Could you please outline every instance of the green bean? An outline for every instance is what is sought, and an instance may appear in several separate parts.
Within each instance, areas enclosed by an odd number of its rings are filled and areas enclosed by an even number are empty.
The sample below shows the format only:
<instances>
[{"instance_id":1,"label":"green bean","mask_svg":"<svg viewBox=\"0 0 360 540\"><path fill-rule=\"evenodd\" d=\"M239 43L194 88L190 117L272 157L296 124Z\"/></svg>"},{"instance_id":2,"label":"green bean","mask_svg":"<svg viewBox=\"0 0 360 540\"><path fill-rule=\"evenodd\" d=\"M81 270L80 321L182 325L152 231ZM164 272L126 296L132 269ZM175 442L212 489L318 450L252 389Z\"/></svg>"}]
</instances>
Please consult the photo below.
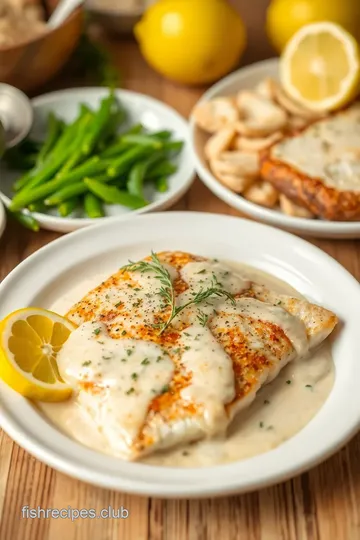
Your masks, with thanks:
<instances>
[{"instance_id":1,"label":"green bean","mask_svg":"<svg viewBox=\"0 0 360 540\"><path fill-rule=\"evenodd\" d=\"M114 136L118 133L118 129L121 124L126 120L126 112L124 108L120 107L117 111L113 113L109 120L107 124L102 131L101 136L103 139L107 139L112 136Z\"/></svg>"},{"instance_id":2,"label":"green bean","mask_svg":"<svg viewBox=\"0 0 360 540\"><path fill-rule=\"evenodd\" d=\"M33 170L27 172L23 175L17 180L15 182L13 186L13 190L15 191L19 191L23 188L24 188L26 184L30 181L31 177L32 179L34 174Z\"/></svg>"},{"instance_id":3,"label":"green bean","mask_svg":"<svg viewBox=\"0 0 360 540\"><path fill-rule=\"evenodd\" d=\"M60 216L62 217L66 217L74 211L79 204L79 200L76 196L65 201L58 205L58 211Z\"/></svg>"},{"instance_id":4,"label":"green bean","mask_svg":"<svg viewBox=\"0 0 360 540\"><path fill-rule=\"evenodd\" d=\"M104 211L102 202L97 196L90 192L85 195L84 202L84 206L85 212L89 218L97 218L104 217L105 214Z\"/></svg>"},{"instance_id":5,"label":"green bean","mask_svg":"<svg viewBox=\"0 0 360 540\"><path fill-rule=\"evenodd\" d=\"M147 170L155 163L158 163L164 156L160 153L161 154L154 153L147 158L141 161L134 164L131 169L127 183L127 188L130 194L137 196L144 199L143 184L145 179Z\"/></svg>"},{"instance_id":6,"label":"green bean","mask_svg":"<svg viewBox=\"0 0 360 540\"><path fill-rule=\"evenodd\" d=\"M136 134L141 132L143 128L141 124L138 124L133 126L119 137L114 143L101 153L101 157L106 158L114 157L116 156L125 150L129 148L129 143L124 143L122 139L123 135Z\"/></svg>"},{"instance_id":7,"label":"green bean","mask_svg":"<svg viewBox=\"0 0 360 540\"><path fill-rule=\"evenodd\" d=\"M26 228L35 232L38 232L40 228L39 224L35 219L30 213L18 212L13 212L9 211L10 215L17 221Z\"/></svg>"},{"instance_id":8,"label":"green bean","mask_svg":"<svg viewBox=\"0 0 360 540\"><path fill-rule=\"evenodd\" d=\"M91 175L92 176L101 173L107 169L111 162L108 160L103 160L98 156L94 156L71 171L67 174L63 176L59 176L58 179L63 181L64 185L73 182L83 179L83 177Z\"/></svg>"},{"instance_id":9,"label":"green bean","mask_svg":"<svg viewBox=\"0 0 360 540\"><path fill-rule=\"evenodd\" d=\"M91 112L84 114L84 115L80 124L79 123L78 131L75 137L75 139L71 146L72 148L72 152L70 156L58 173L58 175L64 174L73 168L86 158L82 150L81 145L85 135L89 127L90 122L93 120L94 116Z\"/></svg>"},{"instance_id":10,"label":"green bean","mask_svg":"<svg viewBox=\"0 0 360 540\"><path fill-rule=\"evenodd\" d=\"M50 195L44 202L46 206L58 206L62 202L64 202L73 197L85 194L88 190L86 184L82 181L78 181L78 182L67 185L61 188ZM109 180L108 175L103 175L101 176L96 176L95 179L100 182L105 182Z\"/></svg>"},{"instance_id":11,"label":"green bean","mask_svg":"<svg viewBox=\"0 0 360 540\"><path fill-rule=\"evenodd\" d=\"M182 150L184 145L184 141L171 141L169 142L165 142L163 146L164 150L170 152L171 156L174 156L179 154Z\"/></svg>"},{"instance_id":12,"label":"green bean","mask_svg":"<svg viewBox=\"0 0 360 540\"><path fill-rule=\"evenodd\" d=\"M126 173L136 160L146 156L149 154L149 147L139 145L141 146L135 146L130 148L116 159L107 167L106 171L109 176L114 178Z\"/></svg>"},{"instance_id":13,"label":"green bean","mask_svg":"<svg viewBox=\"0 0 360 540\"><path fill-rule=\"evenodd\" d=\"M125 191L122 191L114 186L107 186L107 185L92 179L85 179L84 182L91 192L105 202L109 204L117 204L128 207L132 209L137 209L147 205L147 201L133 195L132 195Z\"/></svg>"},{"instance_id":14,"label":"green bean","mask_svg":"<svg viewBox=\"0 0 360 540\"><path fill-rule=\"evenodd\" d=\"M62 203L68 200L80 195L84 193L84 185L82 181L81 182L77 182L64 187L60 189L54 193L49 197L45 199L44 203L47 207L52 206L57 206Z\"/></svg>"},{"instance_id":15,"label":"green bean","mask_svg":"<svg viewBox=\"0 0 360 540\"><path fill-rule=\"evenodd\" d=\"M168 130L160 130L162 131L155 132L149 135L156 138L161 139L165 141L171 138L172 134L172 132Z\"/></svg>"},{"instance_id":16,"label":"green bean","mask_svg":"<svg viewBox=\"0 0 360 540\"><path fill-rule=\"evenodd\" d=\"M39 202L29 204L28 207L29 211L35 213L42 213L47 209L42 201L37 201Z\"/></svg>"},{"instance_id":17,"label":"green bean","mask_svg":"<svg viewBox=\"0 0 360 540\"><path fill-rule=\"evenodd\" d=\"M37 166L41 165L51 150L54 146L63 128L64 123L56 117L54 113L51 111L48 116L48 121L47 136L38 154L36 162Z\"/></svg>"},{"instance_id":18,"label":"green bean","mask_svg":"<svg viewBox=\"0 0 360 540\"><path fill-rule=\"evenodd\" d=\"M67 149L69 145L73 142L74 137L82 120L82 118L90 112L91 112L89 108L85 106L81 107L80 115L71 123L65 126L61 134L56 143L47 157L46 162L49 158L53 158L54 152L59 153Z\"/></svg>"},{"instance_id":19,"label":"green bean","mask_svg":"<svg viewBox=\"0 0 360 540\"><path fill-rule=\"evenodd\" d=\"M155 181L156 190L161 193L167 192L169 188L168 183L168 178L165 176L159 176Z\"/></svg>"},{"instance_id":20,"label":"green bean","mask_svg":"<svg viewBox=\"0 0 360 540\"><path fill-rule=\"evenodd\" d=\"M112 106L114 102L114 92L111 90L109 96L102 100L99 110L96 112L93 123L89 132L85 138L81 146L82 151L85 156L89 155L97 143L102 131L105 127L109 120L111 116L111 112Z\"/></svg>"},{"instance_id":21,"label":"green bean","mask_svg":"<svg viewBox=\"0 0 360 540\"><path fill-rule=\"evenodd\" d=\"M58 177L32 189L25 189L15 195L11 204L11 209L14 211L26 207L31 203L45 198L60 189L71 184L76 181L90 175L96 175L104 171L108 166L108 162L101 161L98 156L95 156L86 162L66 175Z\"/></svg>"},{"instance_id":22,"label":"green bean","mask_svg":"<svg viewBox=\"0 0 360 540\"><path fill-rule=\"evenodd\" d=\"M177 168L175 165L168 160L164 160L150 168L147 174L147 180L156 178L160 176L169 176L176 172Z\"/></svg>"},{"instance_id":23,"label":"green bean","mask_svg":"<svg viewBox=\"0 0 360 540\"><path fill-rule=\"evenodd\" d=\"M44 183L54 175L71 155L73 150L71 146L71 143L79 125L83 120L84 116L82 116L72 124L67 127L52 151L45 160L40 170L36 166L33 171L32 178L24 185L23 190L30 190Z\"/></svg>"},{"instance_id":24,"label":"green bean","mask_svg":"<svg viewBox=\"0 0 360 540\"><path fill-rule=\"evenodd\" d=\"M147 167L146 162L139 162L134 165L131 169L128 180L127 184L127 188L130 194L143 198L144 197L143 190L143 184L146 171Z\"/></svg>"},{"instance_id":25,"label":"green bean","mask_svg":"<svg viewBox=\"0 0 360 540\"><path fill-rule=\"evenodd\" d=\"M156 138L150 135L132 134L128 134L121 137L122 142L132 144L140 145L144 146L148 146L154 149L162 149L164 142L160 138Z\"/></svg>"},{"instance_id":26,"label":"green bean","mask_svg":"<svg viewBox=\"0 0 360 540\"><path fill-rule=\"evenodd\" d=\"M104 152L108 148L109 144L112 145L116 140L116 136L118 128L125 119L126 115L124 109L120 109L120 110L113 114L108 123L105 127L103 131L100 139L97 145L97 152Z\"/></svg>"}]
</instances>

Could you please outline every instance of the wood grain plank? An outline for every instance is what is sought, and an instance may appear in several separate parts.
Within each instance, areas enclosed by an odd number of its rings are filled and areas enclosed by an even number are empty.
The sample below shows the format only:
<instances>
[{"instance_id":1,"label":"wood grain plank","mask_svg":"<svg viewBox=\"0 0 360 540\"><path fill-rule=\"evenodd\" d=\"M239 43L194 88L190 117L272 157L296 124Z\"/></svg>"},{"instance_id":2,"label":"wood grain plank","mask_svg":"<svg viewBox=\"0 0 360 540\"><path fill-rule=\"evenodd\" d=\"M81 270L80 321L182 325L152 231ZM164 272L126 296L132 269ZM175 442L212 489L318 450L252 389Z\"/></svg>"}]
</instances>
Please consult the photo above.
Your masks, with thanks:
<instances>
[{"instance_id":1,"label":"wood grain plank","mask_svg":"<svg viewBox=\"0 0 360 540\"><path fill-rule=\"evenodd\" d=\"M14 443L4 432L0 430L0 519L3 511L4 502L9 473L12 454Z\"/></svg>"}]
</instances>

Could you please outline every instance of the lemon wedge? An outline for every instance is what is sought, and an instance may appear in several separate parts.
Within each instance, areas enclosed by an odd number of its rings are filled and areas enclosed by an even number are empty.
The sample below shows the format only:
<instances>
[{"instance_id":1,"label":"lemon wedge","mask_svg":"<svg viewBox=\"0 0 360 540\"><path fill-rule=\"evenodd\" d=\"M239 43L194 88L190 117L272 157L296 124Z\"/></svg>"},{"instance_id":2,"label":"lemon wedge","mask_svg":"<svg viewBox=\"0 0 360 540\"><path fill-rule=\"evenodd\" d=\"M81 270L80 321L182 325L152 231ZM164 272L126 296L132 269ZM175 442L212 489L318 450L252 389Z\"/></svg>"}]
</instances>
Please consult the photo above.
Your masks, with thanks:
<instances>
[{"instance_id":1,"label":"lemon wedge","mask_svg":"<svg viewBox=\"0 0 360 540\"><path fill-rule=\"evenodd\" d=\"M285 90L291 97L304 106L315 111L330 111L342 107L353 99L359 91L360 73L360 56L359 47L355 39L339 25L329 22L320 22L304 26L296 33L288 43L281 57L280 64L280 76L282 84Z\"/></svg>"},{"instance_id":2,"label":"lemon wedge","mask_svg":"<svg viewBox=\"0 0 360 540\"><path fill-rule=\"evenodd\" d=\"M63 381L60 375L56 360L57 354L71 333L76 327L69 321L53 312L37 308L25 308L12 313L0 322L0 378L16 391L28 398L40 401L63 401L69 398L73 389Z\"/></svg>"}]
</instances>

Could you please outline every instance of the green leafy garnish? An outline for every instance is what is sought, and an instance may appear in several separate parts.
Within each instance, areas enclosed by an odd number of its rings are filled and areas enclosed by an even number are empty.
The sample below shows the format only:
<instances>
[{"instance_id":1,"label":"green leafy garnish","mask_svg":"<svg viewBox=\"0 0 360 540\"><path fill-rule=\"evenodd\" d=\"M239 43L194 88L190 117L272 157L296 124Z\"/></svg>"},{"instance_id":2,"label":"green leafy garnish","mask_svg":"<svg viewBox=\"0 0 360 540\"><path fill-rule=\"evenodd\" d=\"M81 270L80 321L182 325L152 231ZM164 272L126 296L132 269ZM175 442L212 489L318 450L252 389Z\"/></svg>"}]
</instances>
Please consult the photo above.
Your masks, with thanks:
<instances>
[{"instance_id":1,"label":"green leafy garnish","mask_svg":"<svg viewBox=\"0 0 360 540\"><path fill-rule=\"evenodd\" d=\"M182 311L191 305L196 305L200 304L211 297L224 297L229 300L235 306L235 300L232 294L222 288L215 278L212 281L211 286L206 289L202 288L193 295L192 299L183 305L176 307L175 293L169 271L161 263L157 255L151 251L151 261L130 262L121 269L125 271L153 272L161 285L158 291L162 298L165 305L171 308L171 312L166 322L156 326L160 329L160 335L164 332L178 315Z\"/></svg>"}]
</instances>

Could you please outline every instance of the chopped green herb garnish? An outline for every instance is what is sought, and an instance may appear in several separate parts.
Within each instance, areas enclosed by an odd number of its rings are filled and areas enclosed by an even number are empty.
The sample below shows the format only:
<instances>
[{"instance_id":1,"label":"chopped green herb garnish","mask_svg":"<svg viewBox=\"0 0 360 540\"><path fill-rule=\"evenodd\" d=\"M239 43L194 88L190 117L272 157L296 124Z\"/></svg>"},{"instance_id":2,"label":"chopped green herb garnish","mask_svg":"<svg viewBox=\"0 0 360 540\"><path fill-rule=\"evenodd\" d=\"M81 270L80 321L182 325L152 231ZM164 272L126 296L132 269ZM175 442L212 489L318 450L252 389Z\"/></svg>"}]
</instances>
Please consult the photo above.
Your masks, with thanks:
<instances>
[{"instance_id":1,"label":"chopped green herb garnish","mask_svg":"<svg viewBox=\"0 0 360 540\"><path fill-rule=\"evenodd\" d=\"M135 390L132 386L126 393L128 395L132 394Z\"/></svg>"},{"instance_id":2,"label":"chopped green herb garnish","mask_svg":"<svg viewBox=\"0 0 360 540\"><path fill-rule=\"evenodd\" d=\"M290 385L292 381L291 380L287 380L286 383L286 384Z\"/></svg>"},{"instance_id":3,"label":"chopped green herb garnish","mask_svg":"<svg viewBox=\"0 0 360 540\"><path fill-rule=\"evenodd\" d=\"M100 328L96 328L93 332L95 335L99 335L101 331L101 329Z\"/></svg>"},{"instance_id":4,"label":"chopped green herb garnish","mask_svg":"<svg viewBox=\"0 0 360 540\"><path fill-rule=\"evenodd\" d=\"M171 312L167 320L159 326L161 335L168 327L174 318L182 311L189 306L195 304L199 304L205 301L210 297L225 297L235 305L235 300L232 294L222 288L214 276L210 287L206 289L201 288L199 291L194 293L192 298L188 302L181 306L176 306L175 293L169 271L161 263L157 255L153 251L151 254L151 261L140 261L137 263L131 262L122 268L123 271L149 271L154 272L161 285L158 293L163 299L165 304L171 308Z\"/></svg>"},{"instance_id":5,"label":"chopped green herb garnish","mask_svg":"<svg viewBox=\"0 0 360 540\"><path fill-rule=\"evenodd\" d=\"M189 346L185 346L185 350L187 351L191 349L191 347Z\"/></svg>"},{"instance_id":6,"label":"chopped green herb garnish","mask_svg":"<svg viewBox=\"0 0 360 540\"><path fill-rule=\"evenodd\" d=\"M125 331L124 329L121 333L122 335L126 335L127 333L126 329Z\"/></svg>"},{"instance_id":7,"label":"chopped green herb garnish","mask_svg":"<svg viewBox=\"0 0 360 540\"><path fill-rule=\"evenodd\" d=\"M170 388L169 385L164 385L162 389L161 390L161 394L163 394L169 391Z\"/></svg>"},{"instance_id":8,"label":"chopped green herb garnish","mask_svg":"<svg viewBox=\"0 0 360 540\"><path fill-rule=\"evenodd\" d=\"M89 360L84 362L83 361L82 366L86 367L90 365L92 362Z\"/></svg>"},{"instance_id":9,"label":"chopped green herb garnish","mask_svg":"<svg viewBox=\"0 0 360 540\"><path fill-rule=\"evenodd\" d=\"M113 357L109 356L102 356L102 359L107 360L109 360Z\"/></svg>"},{"instance_id":10,"label":"chopped green herb garnish","mask_svg":"<svg viewBox=\"0 0 360 540\"><path fill-rule=\"evenodd\" d=\"M198 308L198 313L197 318L201 326L205 327L208 321L209 317L209 316L200 310Z\"/></svg>"},{"instance_id":11,"label":"chopped green herb garnish","mask_svg":"<svg viewBox=\"0 0 360 540\"><path fill-rule=\"evenodd\" d=\"M138 374L136 373L132 373L131 377L133 380L137 380L138 378Z\"/></svg>"},{"instance_id":12,"label":"chopped green herb garnish","mask_svg":"<svg viewBox=\"0 0 360 540\"><path fill-rule=\"evenodd\" d=\"M163 357L159 356L158 355L156 362L159 362L163 360Z\"/></svg>"},{"instance_id":13,"label":"chopped green herb garnish","mask_svg":"<svg viewBox=\"0 0 360 540\"><path fill-rule=\"evenodd\" d=\"M264 427L264 422L261 421L259 424L259 427L262 428Z\"/></svg>"},{"instance_id":14,"label":"chopped green herb garnish","mask_svg":"<svg viewBox=\"0 0 360 540\"><path fill-rule=\"evenodd\" d=\"M199 274L205 274L206 273L206 269L204 269L198 272L196 273Z\"/></svg>"},{"instance_id":15,"label":"chopped green herb garnish","mask_svg":"<svg viewBox=\"0 0 360 540\"><path fill-rule=\"evenodd\" d=\"M126 352L128 356L132 356L130 355L134 352L133 351L132 349L127 349Z\"/></svg>"},{"instance_id":16,"label":"chopped green herb garnish","mask_svg":"<svg viewBox=\"0 0 360 540\"><path fill-rule=\"evenodd\" d=\"M105 297L106 300L109 300L110 297L109 294L106 294Z\"/></svg>"},{"instance_id":17,"label":"chopped green herb garnish","mask_svg":"<svg viewBox=\"0 0 360 540\"><path fill-rule=\"evenodd\" d=\"M266 405L270 404L270 401L268 400L264 400L264 404Z\"/></svg>"},{"instance_id":18,"label":"chopped green herb garnish","mask_svg":"<svg viewBox=\"0 0 360 540\"><path fill-rule=\"evenodd\" d=\"M144 358L146 359L142 360L141 364L143 365L147 365L151 363L150 362L148 358Z\"/></svg>"},{"instance_id":19,"label":"chopped green herb garnish","mask_svg":"<svg viewBox=\"0 0 360 540\"><path fill-rule=\"evenodd\" d=\"M308 384L304 386L307 388L312 388L312 385Z\"/></svg>"},{"instance_id":20,"label":"chopped green herb garnish","mask_svg":"<svg viewBox=\"0 0 360 540\"><path fill-rule=\"evenodd\" d=\"M122 306L122 303L124 302L120 301L115 304L115 308L119 307L121 304Z\"/></svg>"}]
</instances>

